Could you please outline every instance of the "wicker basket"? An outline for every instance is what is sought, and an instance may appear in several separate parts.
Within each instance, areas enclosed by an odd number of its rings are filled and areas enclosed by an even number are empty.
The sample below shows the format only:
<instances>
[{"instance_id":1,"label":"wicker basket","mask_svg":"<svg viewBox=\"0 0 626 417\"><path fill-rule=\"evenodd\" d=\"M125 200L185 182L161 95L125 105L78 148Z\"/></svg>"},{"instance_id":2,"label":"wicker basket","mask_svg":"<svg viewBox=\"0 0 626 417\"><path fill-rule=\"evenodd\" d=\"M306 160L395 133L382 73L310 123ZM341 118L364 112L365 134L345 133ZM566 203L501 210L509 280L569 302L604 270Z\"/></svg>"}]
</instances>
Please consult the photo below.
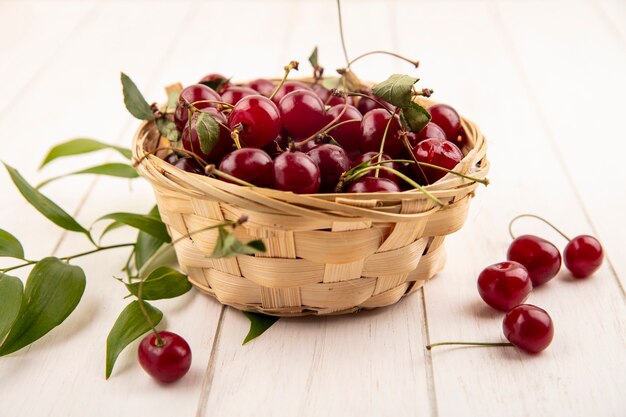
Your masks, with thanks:
<instances>
[{"instance_id":1,"label":"wicker basket","mask_svg":"<svg viewBox=\"0 0 626 417\"><path fill-rule=\"evenodd\" d=\"M150 154L142 160L138 170L153 186L161 216L174 240L191 235L175 244L178 261L192 283L201 291L214 297L222 303L243 310L281 316L324 315L347 313L390 305L418 289L444 267L445 255L443 244L445 236L461 228L478 183L450 174L427 188L446 205L439 207L417 190L398 193L301 195L271 189L243 187L215 179L185 172ZM216 229L192 233L225 220L235 221L245 214L249 220L234 232L243 241L262 238L267 248L265 253L226 259L210 259L217 236ZM489 168L484 137L472 122L462 119L465 135L461 148L465 156L455 170L483 179ZM160 136L151 121L140 126L133 143L133 157L139 159L155 148ZM433 102L423 101L427 107Z\"/></svg>"}]
</instances>

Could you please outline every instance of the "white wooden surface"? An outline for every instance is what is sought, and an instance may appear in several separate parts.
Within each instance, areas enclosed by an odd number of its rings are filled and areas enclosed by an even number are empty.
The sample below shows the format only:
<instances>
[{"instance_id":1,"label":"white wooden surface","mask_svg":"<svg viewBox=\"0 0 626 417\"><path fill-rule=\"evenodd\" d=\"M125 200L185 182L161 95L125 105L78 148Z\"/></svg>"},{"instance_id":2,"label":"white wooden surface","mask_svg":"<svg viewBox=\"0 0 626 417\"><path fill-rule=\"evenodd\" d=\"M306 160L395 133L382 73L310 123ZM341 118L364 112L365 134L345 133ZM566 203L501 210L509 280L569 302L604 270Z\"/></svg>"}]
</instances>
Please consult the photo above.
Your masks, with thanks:
<instances>
[{"instance_id":1,"label":"white wooden surface","mask_svg":"<svg viewBox=\"0 0 626 417\"><path fill-rule=\"evenodd\" d=\"M242 348L241 344L249 323L240 313L196 293L159 305L167 315L166 327L183 335L190 342L194 356L191 373L173 386L161 386L150 379L135 362L134 345L122 354L110 381L104 381L105 337L124 304L122 287L111 278L125 261L125 251L105 253L79 261L89 276L86 294L77 310L67 322L29 348L0 360L0 416L351 416L490 416L513 415L554 416L626 416L626 341L625 322L626 250L622 242L626 227L626 188L622 162L626 151L623 110L626 93L626 4L621 0L505 1L344 1L346 36L350 56L373 49L390 49L421 59L420 82L435 89L437 99L451 104L478 123L488 136L492 186L479 190L464 229L447 239L448 265L425 289L390 308L339 318L281 320L263 336ZM35 171L49 146L62 140L84 135L127 146L137 123L123 109L119 81L120 69L131 75L150 99L162 97L162 86L178 80L189 84L207 72L221 72L239 79L278 75L290 58L304 61L315 44L328 71L342 64L334 1L90 1L0 1L0 159L17 167L31 182L117 157L104 152L52 164L42 172ZM529 356L514 349L454 348L426 352L423 345L434 340L501 340L501 315L484 306L475 289L476 276L484 266L504 259L509 240L506 230L508 219L521 212L536 212L556 221L571 234L595 233L604 244L608 260L592 280L573 281L564 269L550 284L536 290L528 301L548 309L557 329L553 345L541 355ZM81 177L50 185L45 192L86 224L109 210L145 211L154 203L150 188L143 182ZM0 174L0 227L20 237L30 258L78 252L89 247L82 237L63 233L28 206L2 170ZM374 56L353 68L365 79L379 80L394 72L409 72L407 64ZM517 228L541 234L564 246L556 234L529 220ZM109 237L111 242L131 240L133 233L122 231Z\"/></svg>"}]
</instances>

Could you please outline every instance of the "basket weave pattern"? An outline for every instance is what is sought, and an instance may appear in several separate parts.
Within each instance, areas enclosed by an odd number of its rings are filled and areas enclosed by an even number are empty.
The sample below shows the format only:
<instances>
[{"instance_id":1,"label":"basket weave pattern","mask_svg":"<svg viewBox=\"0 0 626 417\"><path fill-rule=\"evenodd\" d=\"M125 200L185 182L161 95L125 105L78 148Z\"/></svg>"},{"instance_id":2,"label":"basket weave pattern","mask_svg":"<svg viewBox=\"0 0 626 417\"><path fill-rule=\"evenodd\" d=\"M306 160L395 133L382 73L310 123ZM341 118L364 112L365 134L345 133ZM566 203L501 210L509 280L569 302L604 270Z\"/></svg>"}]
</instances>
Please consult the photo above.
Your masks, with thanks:
<instances>
[{"instance_id":1,"label":"basket weave pattern","mask_svg":"<svg viewBox=\"0 0 626 417\"><path fill-rule=\"evenodd\" d=\"M444 237L463 226L477 183L450 174L427 188L446 205L439 207L417 190L398 193L301 195L269 189L244 187L208 177L187 173L150 154L139 166L139 171L153 186L161 216L173 240L187 236L174 245L181 268L199 290L216 298L222 303L243 310L283 316L340 314L390 305L416 290L443 268L445 262ZM248 221L233 231L241 241L262 238L268 250L264 253L225 259L210 259L217 237L217 230L197 231L226 220L235 221L243 215L248 216ZM465 156L455 170L483 179L489 168L484 137L473 123L463 119L466 141L461 145ZM135 137L133 147L134 158L139 159L158 145L159 135L153 123L143 123Z\"/></svg>"}]
</instances>

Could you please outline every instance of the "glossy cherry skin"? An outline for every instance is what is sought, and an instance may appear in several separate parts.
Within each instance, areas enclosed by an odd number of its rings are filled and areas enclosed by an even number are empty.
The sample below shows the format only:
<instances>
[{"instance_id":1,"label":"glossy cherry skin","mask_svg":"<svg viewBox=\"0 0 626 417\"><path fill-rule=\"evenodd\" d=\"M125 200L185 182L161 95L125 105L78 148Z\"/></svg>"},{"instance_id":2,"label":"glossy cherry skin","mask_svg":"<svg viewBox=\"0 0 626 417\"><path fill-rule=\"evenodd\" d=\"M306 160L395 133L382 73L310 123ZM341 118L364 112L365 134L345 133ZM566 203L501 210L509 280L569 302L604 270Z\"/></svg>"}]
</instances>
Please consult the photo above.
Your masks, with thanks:
<instances>
[{"instance_id":1,"label":"glossy cherry skin","mask_svg":"<svg viewBox=\"0 0 626 417\"><path fill-rule=\"evenodd\" d=\"M555 276L558 272L561 266L561 255L556 246L544 239L533 235L523 235L516 238L510 245L507 254L507 259L518 262L525 266L534 287L544 284Z\"/></svg>"},{"instance_id":2,"label":"glossy cherry skin","mask_svg":"<svg viewBox=\"0 0 626 417\"><path fill-rule=\"evenodd\" d=\"M184 149L194 153L208 163L217 163L227 153L233 148L233 141L230 136L230 131L220 124L220 132L218 141L213 148L208 154L203 152L200 147L199 139L196 128L196 121L199 113L197 111L192 117L191 126L190 130L188 125L182 130L182 144ZM227 118L215 108L208 108L202 111L210 114L217 122L227 125ZM191 135L189 134L191 130Z\"/></svg>"},{"instance_id":3,"label":"glossy cherry skin","mask_svg":"<svg viewBox=\"0 0 626 417\"><path fill-rule=\"evenodd\" d=\"M364 114L360 128L359 148L362 153L374 151L379 152L386 127L392 116L387 110L381 109L374 109ZM391 122L387 131L383 152L394 158L399 157L405 148L399 137L398 132L401 128L399 117L395 116Z\"/></svg>"},{"instance_id":4,"label":"glossy cherry skin","mask_svg":"<svg viewBox=\"0 0 626 417\"><path fill-rule=\"evenodd\" d=\"M548 347L553 339L554 333L554 328L552 320L546 311L533 305L527 304L520 304L509 311L505 316L503 322L503 332L508 341L521 349L530 353L539 353Z\"/></svg>"},{"instance_id":5,"label":"glossy cherry skin","mask_svg":"<svg viewBox=\"0 0 626 417\"><path fill-rule=\"evenodd\" d=\"M462 128L459 114L457 113L455 109L450 106L443 104L437 104L427 109L432 117L431 122L439 126L445 133L448 140L455 142L457 141Z\"/></svg>"},{"instance_id":6,"label":"glossy cherry skin","mask_svg":"<svg viewBox=\"0 0 626 417\"><path fill-rule=\"evenodd\" d=\"M413 154L416 160L420 162L424 162L451 170L462 160L463 155L460 149L454 144L448 141L440 139L427 139L418 143L413 149ZM421 165L413 164L413 169L418 180L423 184L432 184L447 174L446 172L438 169Z\"/></svg>"},{"instance_id":7,"label":"glossy cherry skin","mask_svg":"<svg viewBox=\"0 0 626 417\"><path fill-rule=\"evenodd\" d=\"M273 99L272 99L277 105L283 97L289 93L299 90L303 90L312 91L312 89L308 85L298 81L286 81L277 92Z\"/></svg>"},{"instance_id":8,"label":"glossy cherry skin","mask_svg":"<svg viewBox=\"0 0 626 417\"><path fill-rule=\"evenodd\" d=\"M337 124L349 120L359 120L356 122L350 122L331 129L328 133L334 140L340 144L342 148L346 151L351 158L355 158L361 153L359 147L361 131L360 130L360 122L363 117L359 111L353 105L348 105L345 111L335 124ZM333 121L343 110L344 104L340 104L332 107L327 111L328 118Z\"/></svg>"},{"instance_id":9,"label":"glossy cherry skin","mask_svg":"<svg viewBox=\"0 0 626 417\"><path fill-rule=\"evenodd\" d=\"M345 100L341 97L334 96L329 89L326 88L319 84L312 85L312 90L318 95L325 105L332 106L338 105L340 104L344 104ZM354 103L352 97L347 97L348 101L348 104L353 105Z\"/></svg>"},{"instance_id":10,"label":"glossy cherry skin","mask_svg":"<svg viewBox=\"0 0 626 417\"><path fill-rule=\"evenodd\" d=\"M447 140L446 134L440 127L430 121L419 133L408 132L407 136L409 141L413 147L423 140L431 138L435 138L445 140Z\"/></svg>"},{"instance_id":11,"label":"glossy cherry skin","mask_svg":"<svg viewBox=\"0 0 626 417\"><path fill-rule=\"evenodd\" d=\"M172 164L180 169L184 170L184 171L200 175L204 175L205 173L203 167L192 157L184 157L179 159Z\"/></svg>"},{"instance_id":12,"label":"glossy cherry skin","mask_svg":"<svg viewBox=\"0 0 626 417\"><path fill-rule=\"evenodd\" d=\"M253 81L252 81L247 84L248 87L254 89L262 95L268 97L272 94L276 86L272 81L265 79L258 79Z\"/></svg>"},{"instance_id":13,"label":"glossy cherry skin","mask_svg":"<svg viewBox=\"0 0 626 417\"><path fill-rule=\"evenodd\" d=\"M507 311L526 300L532 290L532 283L529 277L528 272L522 264L512 261L506 261L491 265L484 269L479 275L477 284L479 293L482 299L490 306L498 310Z\"/></svg>"},{"instance_id":14,"label":"glossy cherry skin","mask_svg":"<svg viewBox=\"0 0 626 417\"><path fill-rule=\"evenodd\" d=\"M362 193L385 192L401 192L400 188L397 184L390 180L386 178L378 177L364 177L351 183L350 187L348 189L348 193Z\"/></svg>"},{"instance_id":15,"label":"glossy cherry skin","mask_svg":"<svg viewBox=\"0 0 626 417\"><path fill-rule=\"evenodd\" d=\"M357 158L353 160L352 167L356 166L367 161L371 161L367 164L372 166L372 163L376 163L378 159L373 157L378 157L378 152L368 152L358 156ZM386 178L399 185L399 178L391 172L384 170L379 170L379 178ZM398 164L394 162L387 163L383 163L382 166L384 166L397 170L400 168ZM389 160L393 159L391 157L385 154L382 154L381 161ZM364 177L373 177L375 174L375 170L370 170Z\"/></svg>"},{"instance_id":16,"label":"glossy cherry skin","mask_svg":"<svg viewBox=\"0 0 626 417\"><path fill-rule=\"evenodd\" d=\"M214 82L220 85L219 91L220 93L231 86L231 84L228 80L228 78L221 74L217 73L212 73L205 76L198 81L198 83L212 83Z\"/></svg>"},{"instance_id":17,"label":"glossy cherry skin","mask_svg":"<svg viewBox=\"0 0 626 417\"><path fill-rule=\"evenodd\" d=\"M229 104L234 105L238 102L244 97L254 95L260 95L257 91L249 87L231 86L226 89L222 94L222 101Z\"/></svg>"},{"instance_id":18,"label":"glossy cherry skin","mask_svg":"<svg viewBox=\"0 0 626 417\"><path fill-rule=\"evenodd\" d=\"M295 140L301 140L307 138L321 130L327 123L327 117L324 104L320 98L312 91L302 90L291 92L284 96L280 101L278 105L281 117L282 125L287 134Z\"/></svg>"},{"instance_id":19,"label":"glossy cherry skin","mask_svg":"<svg viewBox=\"0 0 626 417\"><path fill-rule=\"evenodd\" d=\"M175 124L179 131L182 131L187 124L189 112L186 106L199 101L206 100L221 101L221 97L212 89L202 84L194 84L183 89L180 94L174 115L175 119ZM199 109L204 109L212 107L217 107L218 103L205 102L195 104L194 106Z\"/></svg>"},{"instance_id":20,"label":"glossy cherry skin","mask_svg":"<svg viewBox=\"0 0 626 417\"><path fill-rule=\"evenodd\" d=\"M369 99L365 97L358 97L357 109L364 115L370 111L376 109L382 108L376 101ZM394 111L395 107L381 99L376 97L371 93L371 89L367 89L361 92L366 95L375 98L379 102L385 105L389 110Z\"/></svg>"},{"instance_id":21,"label":"glossy cherry skin","mask_svg":"<svg viewBox=\"0 0 626 417\"><path fill-rule=\"evenodd\" d=\"M138 358L139 362L145 371L154 378L165 383L170 383L176 381L184 376L190 368L192 359L191 349L185 340L180 336L174 333L166 331L159 331L159 335L164 344L160 346L157 345L156 335L151 331L141 342L138 349Z\"/></svg>"},{"instance_id":22,"label":"glossy cherry skin","mask_svg":"<svg viewBox=\"0 0 626 417\"><path fill-rule=\"evenodd\" d=\"M319 192L321 183L320 170L316 163L307 155L298 151L287 151L276 157L274 161L274 184L276 189L302 194L310 194Z\"/></svg>"},{"instance_id":23,"label":"glossy cherry skin","mask_svg":"<svg viewBox=\"0 0 626 417\"><path fill-rule=\"evenodd\" d=\"M242 130L239 134L239 138L243 144L260 148L275 140L281 131L281 120L279 111L275 104L267 98L259 95L243 97L233 108L228 119L228 125L231 130L240 124L242 125Z\"/></svg>"},{"instance_id":24,"label":"glossy cherry skin","mask_svg":"<svg viewBox=\"0 0 626 417\"><path fill-rule=\"evenodd\" d=\"M573 238L566 246L564 252L564 261L565 265L575 278L584 278L588 277L598 270L602 263L604 257L602 245L596 238L588 235L581 235Z\"/></svg>"},{"instance_id":25,"label":"glossy cherry skin","mask_svg":"<svg viewBox=\"0 0 626 417\"><path fill-rule=\"evenodd\" d=\"M242 148L231 152L224 157L219 166L219 170L242 180L260 187L269 187L273 185L273 167L274 163L269 155L263 150L256 148ZM233 182L222 178L220 178L228 182Z\"/></svg>"},{"instance_id":26,"label":"glossy cherry skin","mask_svg":"<svg viewBox=\"0 0 626 417\"><path fill-rule=\"evenodd\" d=\"M345 150L338 146L330 144L322 144L311 149L307 154L318 166L320 170L321 181L320 192L329 193L335 192L335 189L341 175L351 168L351 161Z\"/></svg>"}]
</instances>

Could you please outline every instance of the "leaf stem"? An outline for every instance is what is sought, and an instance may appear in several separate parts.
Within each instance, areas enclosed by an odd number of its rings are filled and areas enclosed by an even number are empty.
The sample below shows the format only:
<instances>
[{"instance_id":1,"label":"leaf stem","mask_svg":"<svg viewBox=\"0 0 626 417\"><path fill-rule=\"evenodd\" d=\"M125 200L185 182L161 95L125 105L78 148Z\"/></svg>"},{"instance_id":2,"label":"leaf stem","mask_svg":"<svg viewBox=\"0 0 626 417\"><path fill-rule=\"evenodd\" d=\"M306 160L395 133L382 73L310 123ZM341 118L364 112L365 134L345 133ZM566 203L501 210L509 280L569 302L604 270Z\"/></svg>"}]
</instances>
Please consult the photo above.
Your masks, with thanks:
<instances>
[{"instance_id":1,"label":"leaf stem","mask_svg":"<svg viewBox=\"0 0 626 417\"><path fill-rule=\"evenodd\" d=\"M270 100L273 100L274 97L283 85L287 79L288 75L292 69L298 70L298 65L300 64L296 61L291 61L289 64L284 67L284 71L285 71L284 75L280 82L269 97Z\"/></svg>"},{"instance_id":2,"label":"leaf stem","mask_svg":"<svg viewBox=\"0 0 626 417\"><path fill-rule=\"evenodd\" d=\"M350 119L338 123L332 126L325 130L322 132L327 134L330 131L342 125L354 122L359 122L362 120L356 119Z\"/></svg>"},{"instance_id":3,"label":"leaf stem","mask_svg":"<svg viewBox=\"0 0 626 417\"><path fill-rule=\"evenodd\" d=\"M137 298L139 307L147 322L156 337L156 346L162 346L165 344L155 327L154 323L147 312L143 303L142 294L144 279L141 279L139 283L138 288Z\"/></svg>"},{"instance_id":4,"label":"leaf stem","mask_svg":"<svg viewBox=\"0 0 626 417\"><path fill-rule=\"evenodd\" d=\"M419 61L416 60L414 61L410 59L396 53L382 50L376 50L374 51L370 51L358 56L350 61L347 65L348 68L355 62L367 56L375 54L384 54L392 56L400 59L412 64L415 68L419 67Z\"/></svg>"},{"instance_id":5,"label":"leaf stem","mask_svg":"<svg viewBox=\"0 0 626 417\"><path fill-rule=\"evenodd\" d=\"M492 342L442 342L440 343L435 343L426 345L426 349L430 351L433 347L444 346L456 345L465 346L505 346L507 347L516 346L511 343L505 342L496 342L498 343Z\"/></svg>"},{"instance_id":6,"label":"leaf stem","mask_svg":"<svg viewBox=\"0 0 626 417\"><path fill-rule=\"evenodd\" d=\"M360 97L362 98L371 100L378 104L380 107L388 111L390 113L388 114L393 114L393 110L392 112L385 104L378 100L378 99L366 94L355 92L348 92L347 95L349 96L353 96Z\"/></svg>"},{"instance_id":7,"label":"leaf stem","mask_svg":"<svg viewBox=\"0 0 626 417\"><path fill-rule=\"evenodd\" d=\"M517 216L512 219L509 224L509 233L512 239L517 239L512 230L512 226L515 221L521 218L526 217L531 217L540 220L552 228L569 242L571 239L558 228L553 224L542 217L537 215L528 213L524 213Z\"/></svg>"}]
</instances>

